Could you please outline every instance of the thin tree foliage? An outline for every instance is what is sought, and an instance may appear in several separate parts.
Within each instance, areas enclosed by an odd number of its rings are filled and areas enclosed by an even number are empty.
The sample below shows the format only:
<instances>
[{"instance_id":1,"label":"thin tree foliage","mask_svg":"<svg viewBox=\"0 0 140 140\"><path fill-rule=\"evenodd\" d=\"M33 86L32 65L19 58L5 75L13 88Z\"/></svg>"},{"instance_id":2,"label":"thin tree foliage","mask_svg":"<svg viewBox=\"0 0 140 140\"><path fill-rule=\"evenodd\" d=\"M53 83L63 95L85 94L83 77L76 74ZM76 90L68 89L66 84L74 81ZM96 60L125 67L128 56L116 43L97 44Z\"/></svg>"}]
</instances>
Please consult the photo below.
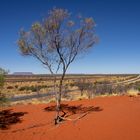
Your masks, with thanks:
<instances>
[{"instance_id":1,"label":"thin tree foliage","mask_svg":"<svg viewBox=\"0 0 140 140\"><path fill-rule=\"evenodd\" d=\"M55 124L59 123L60 117L59 119L60 106L62 90L63 81L67 70L70 65L75 59L79 54L84 53L90 48L92 48L95 43L97 42L97 38L95 34L95 30L94 30L96 25L92 17L88 17L84 18L81 16L77 16L73 19L72 16L67 10L63 9L61 9L53 8L50 12L49 10L48 16L43 21L34 23L28 31L21 30L20 32L20 36L18 42L18 44L21 54L26 56L27 55L35 57L37 59L43 64L47 67L50 72L54 77L56 81L55 74L58 72L62 73L59 85L59 90L56 94L57 108L57 112Z\"/></svg>"}]
</instances>

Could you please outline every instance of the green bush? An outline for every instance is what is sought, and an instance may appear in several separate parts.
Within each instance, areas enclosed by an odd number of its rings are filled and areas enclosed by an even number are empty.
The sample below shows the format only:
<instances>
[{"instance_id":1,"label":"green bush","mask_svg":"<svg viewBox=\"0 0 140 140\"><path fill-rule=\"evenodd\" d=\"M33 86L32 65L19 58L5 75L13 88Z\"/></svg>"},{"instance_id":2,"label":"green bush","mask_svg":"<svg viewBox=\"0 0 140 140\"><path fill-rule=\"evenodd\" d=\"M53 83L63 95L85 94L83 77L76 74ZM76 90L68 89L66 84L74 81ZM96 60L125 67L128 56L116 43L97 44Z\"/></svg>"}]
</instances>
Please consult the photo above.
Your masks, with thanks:
<instances>
[{"instance_id":1,"label":"green bush","mask_svg":"<svg viewBox=\"0 0 140 140\"><path fill-rule=\"evenodd\" d=\"M4 69L0 68L0 105L6 103L7 102L7 98L6 97L2 92L2 91L4 84L5 80L5 76L7 73Z\"/></svg>"},{"instance_id":2,"label":"green bush","mask_svg":"<svg viewBox=\"0 0 140 140\"><path fill-rule=\"evenodd\" d=\"M4 80L5 82L4 77L4 75L0 74L0 88L1 90L4 85Z\"/></svg>"},{"instance_id":3,"label":"green bush","mask_svg":"<svg viewBox=\"0 0 140 140\"><path fill-rule=\"evenodd\" d=\"M138 90L140 93L140 87L139 85Z\"/></svg>"}]
</instances>

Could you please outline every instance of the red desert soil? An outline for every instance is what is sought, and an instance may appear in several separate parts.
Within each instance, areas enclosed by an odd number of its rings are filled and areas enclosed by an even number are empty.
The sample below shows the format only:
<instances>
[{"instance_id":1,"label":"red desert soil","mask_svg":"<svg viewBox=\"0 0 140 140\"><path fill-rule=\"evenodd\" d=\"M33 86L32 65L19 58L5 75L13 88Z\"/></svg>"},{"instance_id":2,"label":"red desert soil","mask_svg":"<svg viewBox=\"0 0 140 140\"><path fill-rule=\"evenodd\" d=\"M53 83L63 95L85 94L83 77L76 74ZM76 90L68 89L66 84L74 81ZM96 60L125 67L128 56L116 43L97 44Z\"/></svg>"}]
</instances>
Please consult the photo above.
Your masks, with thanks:
<instances>
[{"instance_id":1,"label":"red desert soil","mask_svg":"<svg viewBox=\"0 0 140 140\"><path fill-rule=\"evenodd\" d=\"M28 112L20 116L21 121L11 125L5 130L0 130L0 140L140 140L140 97L116 96L118 97L100 97L90 100L86 100L67 102L62 102L69 105L64 105L68 112L69 118L75 118L85 111L87 112L91 105L93 110L86 114L76 121L65 121L61 124L56 126L55 127L52 121L55 115L55 111L49 111L43 110L47 107L51 110L54 104L53 103L46 105L47 104L33 105L20 105L9 108L14 112ZM81 109L79 111L75 109ZM73 110L75 112L69 112Z\"/></svg>"}]
</instances>

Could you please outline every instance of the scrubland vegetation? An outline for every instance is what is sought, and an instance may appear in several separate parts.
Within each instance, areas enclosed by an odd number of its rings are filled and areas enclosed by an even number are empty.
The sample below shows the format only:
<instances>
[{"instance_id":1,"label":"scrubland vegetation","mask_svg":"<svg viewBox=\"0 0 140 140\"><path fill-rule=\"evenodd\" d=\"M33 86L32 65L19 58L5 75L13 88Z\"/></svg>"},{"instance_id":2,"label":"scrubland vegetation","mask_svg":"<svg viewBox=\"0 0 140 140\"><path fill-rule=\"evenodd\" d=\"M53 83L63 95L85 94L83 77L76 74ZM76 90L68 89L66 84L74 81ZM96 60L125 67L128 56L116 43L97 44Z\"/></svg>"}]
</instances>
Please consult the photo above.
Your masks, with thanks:
<instances>
[{"instance_id":1,"label":"scrubland vegetation","mask_svg":"<svg viewBox=\"0 0 140 140\"><path fill-rule=\"evenodd\" d=\"M73 100L85 98L92 98L96 96L115 95L125 95L133 92L134 93L138 93L140 90L140 81L136 81L132 83L118 84L116 83L129 80L134 79L138 76L136 75L130 75L126 76L124 75L120 76L114 75L116 76L95 76L97 75L91 76L76 76L76 74L74 78L74 76L69 76L64 80L63 91L62 97L65 97L62 99L69 100ZM10 97L15 96L27 95L40 94L45 94L53 91L53 80L51 80L45 81L40 79L40 77L33 76L29 76L29 79L33 81L27 81L28 77L27 75L25 82L22 76L20 77L19 75L18 80L18 82L16 76L8 77L7 75L6 80L6 81L3 88L3 93L8 96ZM59 82L58 80L56 83L56 87L58 88ZM47 76L42 76L42 79L47 79ZM36 79L35 81L33 80ZM54 99L49 99L52 100Z\"/></svg>"}]
</instances>

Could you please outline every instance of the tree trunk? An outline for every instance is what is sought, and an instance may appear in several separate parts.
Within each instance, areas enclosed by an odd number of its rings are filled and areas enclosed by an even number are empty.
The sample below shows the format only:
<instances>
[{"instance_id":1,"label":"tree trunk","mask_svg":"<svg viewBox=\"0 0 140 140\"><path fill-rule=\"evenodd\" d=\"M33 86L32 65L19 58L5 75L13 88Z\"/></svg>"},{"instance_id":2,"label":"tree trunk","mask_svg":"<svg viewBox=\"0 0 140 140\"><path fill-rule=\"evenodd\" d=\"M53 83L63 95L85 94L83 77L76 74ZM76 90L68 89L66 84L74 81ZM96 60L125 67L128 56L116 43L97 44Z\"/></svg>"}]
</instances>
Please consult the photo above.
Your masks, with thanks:
<instances>
[{"instance_id":1,"label":"tree trunk","mask_svg":"<svg viewBox=\"0 0 140 140\"><path fill-rule=\"evenodd\" d=\"M57 93L56 100L56 111L57 111L55 120L55 124L57 124L63 119L60 118L61 104L61 103L62 89L64 77L65 77L65 72L63 72L63 73L60 80L59 87L59 92Z\"/></svg>"}]
</instances>

